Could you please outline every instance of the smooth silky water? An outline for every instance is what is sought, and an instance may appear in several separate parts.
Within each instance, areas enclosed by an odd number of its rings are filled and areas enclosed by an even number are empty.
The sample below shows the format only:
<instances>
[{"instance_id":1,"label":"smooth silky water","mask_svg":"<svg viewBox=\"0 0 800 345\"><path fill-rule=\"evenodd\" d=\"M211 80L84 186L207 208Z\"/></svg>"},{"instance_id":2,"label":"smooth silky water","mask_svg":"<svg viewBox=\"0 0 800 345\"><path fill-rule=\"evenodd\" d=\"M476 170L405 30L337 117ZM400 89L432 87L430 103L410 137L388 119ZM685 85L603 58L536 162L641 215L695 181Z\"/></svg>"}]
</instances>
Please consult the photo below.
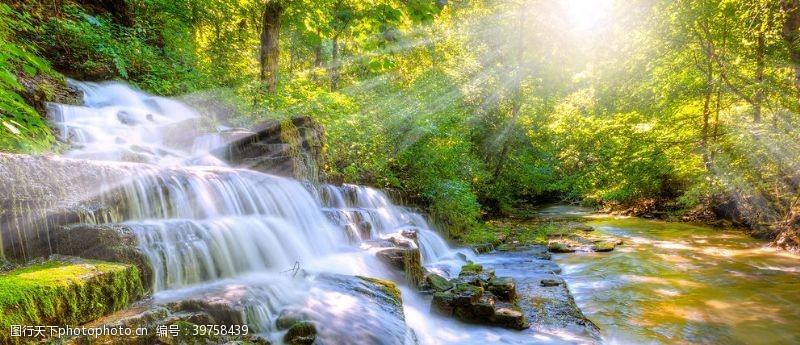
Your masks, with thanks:
<instances>
[{"instance_id":1,"label":"smooth silky water","mask_svg":"<svg viewBox=\"0 0 800 345\"><path fill-rule=\"evenodd\" d=\"M63 140L69 140L74 147L66 157L117 162L132 161L147 164L134 166L121 164L130 177L117 192L123 194L124 208L117 214L100 222L121 223L133 229L154 270L155 302L168 302L196 298L244 307L243 321L278 344L283 335L273 327L276 316L286 306L301 308L320 324L319 337L340 344L388 344L413 343L415 338L422 344L482 344L489 342L510 344L564 343L548 337L534 337L529 333L465 324L431 315L429 311L430 298L405 285L403 277L378 262L367 240L389 237L404 230L416 229L424 266L443 274L457 274L465 256L475 259L469 251L451 249L417 211L395 205L382 191L362 186L316 185L248 170L234 169L208 154L216 146L225 144L220 136L195 130L198 113L183 103L150 95L120 83L92 83L70 82L84 93L85 106L51 105L50 114ZM394 280L401 285L406 323L415 332L407 332L406 325L385 308L352 291L356 283L331 273L367 276Z\"/></svg>"},{"instance_id":2,"label":"smooth silky water","mask_svg":"<svg viewBox=\"0 0 800 345\"><path fill-rule=\"evenodd\" d=\"M554 260L561 265L570 289L583 313L600 327L605 342L611 344L798 344L800 340L800 257L765 247L765 242L753 239L739 231L715 229L684 224L629 218L596 216L590 223L601 232L621 237L626 243L607 253L579 253L554 255Z\"/></svg>"}]
</instances>

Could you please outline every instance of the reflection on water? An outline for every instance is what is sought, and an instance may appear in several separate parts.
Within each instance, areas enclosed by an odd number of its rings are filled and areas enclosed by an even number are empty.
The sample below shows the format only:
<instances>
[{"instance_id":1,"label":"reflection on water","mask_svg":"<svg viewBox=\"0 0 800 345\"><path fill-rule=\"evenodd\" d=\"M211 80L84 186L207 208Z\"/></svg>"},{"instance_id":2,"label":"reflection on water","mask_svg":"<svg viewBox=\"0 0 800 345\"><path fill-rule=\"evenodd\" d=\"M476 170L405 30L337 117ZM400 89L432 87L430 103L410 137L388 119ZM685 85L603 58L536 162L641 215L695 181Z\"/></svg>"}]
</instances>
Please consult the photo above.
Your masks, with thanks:
<instances>
[{"instance_id":1,"label":"reflection on water","mask_svg":"<svg viewBox=\"0 0 800 345\"><path fill-rule=\"evenodd\" d=\"M607 344L646 344L650 343L689 344L705 343L722 344L781 344L800 343L800 273L797 256L763 247L764 243L739 232L718 230L684 224L652 221L634 218L618 218L602 217L589 223L600 231L624 238L626 244L609 253L556 254L555 259L564 269L564 274L578 304L587 316L600 326Z\"/></svg>"}]
</instances>

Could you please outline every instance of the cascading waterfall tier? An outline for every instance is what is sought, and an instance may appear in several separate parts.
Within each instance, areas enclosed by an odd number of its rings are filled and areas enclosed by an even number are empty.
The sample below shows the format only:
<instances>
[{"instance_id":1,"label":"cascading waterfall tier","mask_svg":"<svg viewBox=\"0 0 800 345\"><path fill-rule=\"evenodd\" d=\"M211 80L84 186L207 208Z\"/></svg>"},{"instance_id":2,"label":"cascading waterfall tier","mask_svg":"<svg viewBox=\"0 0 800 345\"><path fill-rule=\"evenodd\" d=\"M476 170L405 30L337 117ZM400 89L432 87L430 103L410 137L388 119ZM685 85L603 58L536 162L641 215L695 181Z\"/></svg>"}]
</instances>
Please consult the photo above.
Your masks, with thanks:
<instances>
[{"instance_id":1,"label":"cascading waterfall tier","mask_svg":"<svg viewBox=\"0 0 800 345\"><path fill-rule=\"evenodd\" d=\"M120 223L135 231L139 246L152 264L156 299L183 300L211 294L229 296L243 293L247 312L244 321L263 331L274 331L273 320L277 312L287 304L304 303L334 309L316 316L328 322L344 317L326 298L348 299L341 292L359 288L360 283L334 276L313 278L327 272L369 276L390 277L385 268L363 247L367 241L385 239L403 231L414 231L417 239L412 245L419 247L424 262L433 263L452 254L444 240L434 232L419 213L392 203L385 193L368 187L323 185L319 186L248 170L230 168L206 154L222 144L215 135L200 135L187 124L198 121L197 112L180 102L153 96L118 83L72 83L84 92L85 106L52 105L51 115L63 138L75 146L66 156L93 160L145 162L149 164L123 169L124 183L117 181L113 187L105 186L116 194L115 217L103 221ZM368 318L378 327L393 328L387 332L398 332L397 327L380 307L371 307L356 299L346 308L364 308L359 317ZM287 279L286 269L300 266L310 274L303 279ZM382 338L380 329L373 329L372 339L380 343ZM287 289L298 293L278 293Z\"/></svg>"}]
</instances>

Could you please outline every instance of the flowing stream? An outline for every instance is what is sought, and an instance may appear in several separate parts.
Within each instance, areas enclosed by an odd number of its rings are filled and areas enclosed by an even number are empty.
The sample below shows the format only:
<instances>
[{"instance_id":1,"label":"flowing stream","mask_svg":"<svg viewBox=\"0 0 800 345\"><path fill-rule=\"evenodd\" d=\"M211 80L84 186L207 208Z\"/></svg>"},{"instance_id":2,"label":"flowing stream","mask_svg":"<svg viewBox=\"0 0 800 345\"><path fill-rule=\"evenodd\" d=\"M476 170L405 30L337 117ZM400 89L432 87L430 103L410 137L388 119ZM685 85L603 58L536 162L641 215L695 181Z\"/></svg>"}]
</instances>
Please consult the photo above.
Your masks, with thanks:
<instances>
[{"instance_id":1,"label":"flowing stream","mask_svg":"<svg viewBox=\"0 0 800 345\"><path fill-rule=\"evenodd\" d=\"M553 259L563 267L564 277L582 311L600 327L605 343L613 344L800 344L800 267L797 256L764 247L766 243L751 238L739 231L724 231L698 226L633 218L595 217L590 223L599 231L623 238L626 244L608 253L576 253L555 255Z\"/></svg>"}]
</instances>

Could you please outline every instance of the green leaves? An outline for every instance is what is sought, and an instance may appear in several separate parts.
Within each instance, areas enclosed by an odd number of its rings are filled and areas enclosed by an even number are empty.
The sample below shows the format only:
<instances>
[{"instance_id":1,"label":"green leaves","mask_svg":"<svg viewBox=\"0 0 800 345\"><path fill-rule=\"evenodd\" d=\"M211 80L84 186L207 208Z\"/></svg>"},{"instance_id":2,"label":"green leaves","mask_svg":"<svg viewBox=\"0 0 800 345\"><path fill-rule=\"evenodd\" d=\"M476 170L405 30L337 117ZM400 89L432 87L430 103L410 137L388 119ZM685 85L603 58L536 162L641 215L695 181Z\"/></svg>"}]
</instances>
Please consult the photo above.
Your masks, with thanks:
<instances>
[{"instance_id":1,"label":"green leaves","mask_svg":"<svg viewBox=\"0 0 800 345\"><path fill-rule=\"evenodd\" d=\"M30 30L29 17L13 11L8 5L0 3L0 34L0 81L0 151L24 152L48 150L54 139L49 130L38 113L19 94L23 89L16 76L17 73L24 73L32 77L40 73L51 72L46 62L30 51L30 47L20 44L12 40L15 36L21 35L22 30Z\"/></svg>"}]
</instances>

